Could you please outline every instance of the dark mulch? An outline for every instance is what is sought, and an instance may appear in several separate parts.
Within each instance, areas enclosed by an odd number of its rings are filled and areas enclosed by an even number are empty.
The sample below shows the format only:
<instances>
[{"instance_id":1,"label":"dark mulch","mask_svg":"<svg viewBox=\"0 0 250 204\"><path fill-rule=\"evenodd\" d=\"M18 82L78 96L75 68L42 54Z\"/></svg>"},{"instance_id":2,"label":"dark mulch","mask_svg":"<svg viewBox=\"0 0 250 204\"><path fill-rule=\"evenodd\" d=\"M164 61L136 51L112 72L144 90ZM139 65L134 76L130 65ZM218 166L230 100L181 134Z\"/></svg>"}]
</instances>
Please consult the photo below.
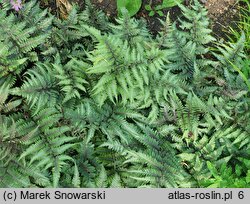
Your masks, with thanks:
<instances>
[{"instance_id":1,"label":"dark mulch","mask_svg":"<svg viewBox=\"0 0 250 204\"><path fill-rule=\"evenodd\" d=\"M214 35L218 38L223 38L225 39L229 31L229 27L235 27L239 16L239 6L236 2L236 0L199 0L205 5L208 10L208 13L211 20L211 27L214 31ZM161 17L157 14L153 16L149 16L149 12L145 10L145 5L151 2L153 7L157 5L161 4L162 0L142 0L143 3L141 8L135 16L137 18L143 18L147 21L148 27L152 34L156 34L161 29L161 25L159 19L164 20L165 17ZM91 0L89 1L99 9L103 10L111 19L115 19L117 17L117 13L116 0ZM164 14L170 13L170 17L173 22L175 20L182 15L178 7L172 7L174 8L166 9L162 10ZM58 8L56 8L55 0L40 1L48 3L44 7L50 7L52 12L58 12ZM84 7L84 0L56 0L63 3L64 2L77 3L80 7ZM184 0L185 5L188 6L191 0Z\"/></svg>"},{"instance_id":2,"label":"dark mulch","mask_svg":"<svg viewBox=\"0 0 250 204\"><path fill-rule=\"evenodd\" d=\"M213 30L215 35L219 38L225 38L229 27L235 27L235 23L238 19L239 13L239 9L238 5L235 0L202 0L203 4L205 5L208 10L209 16L211 20L211 26ZM147 22L150 30L154 35L161 29L161 25L158 18L165 19L156 14L155 16L149 17L149 12L145 10L145 5L151 1L149 0L143 0L143 4L140 10L136 15L137 18L143 17ZM116 0L91 0L92 3L96 5L99 9L103 10L106 14L112 18L115 18L117 15ZM163 12L166 16L169 11L170 16L173 21L180 17L181 13L178 7L174 7L170 9L164 9ZM163 0L151 0L153 6L160 4ZM185 3L188 7L189 0L185 0L184 4Z\"/></svg>"}]
</instances>

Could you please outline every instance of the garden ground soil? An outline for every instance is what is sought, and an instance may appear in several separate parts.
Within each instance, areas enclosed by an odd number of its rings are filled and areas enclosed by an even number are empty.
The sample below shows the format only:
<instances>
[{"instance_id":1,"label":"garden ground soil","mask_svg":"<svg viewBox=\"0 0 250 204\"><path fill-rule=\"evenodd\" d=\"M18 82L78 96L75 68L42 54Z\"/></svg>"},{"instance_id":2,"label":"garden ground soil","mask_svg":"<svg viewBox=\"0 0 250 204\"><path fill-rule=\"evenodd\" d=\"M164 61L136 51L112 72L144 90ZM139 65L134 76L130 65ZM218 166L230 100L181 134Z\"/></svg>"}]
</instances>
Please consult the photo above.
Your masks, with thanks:
<instances>
[{"instance_id":1,"label":"garden ground soil","mask_svg":"<svg viewBox=\"0 0 250 204\"><path fill-rule=\"evenodd\" d=\"M208 10L208 13L211 20L211 26L213 30L216 37L219 38L226 38L228 32L230 27L234 27L239 15L239 7L237 3L236 5L236 0L200 0L205 6ZM145 5L152 1L152 6L161 4L162 0L142 0L142 6L140 10L136 15L137 19L143 17L147 22L149 29L152 33L152 34L156 34L161 29L161 25L159 21L160 16L156 15L152 17L148 16L149 12L145 10ZM102 10L111 18L116 18L117 16L116 0L90 0L91 3L95 4L98 8ZM166 16L169 11L172 21L173 21L182 15L178 7L174 7L170 9L164 9L163 12ZM58 2L62 2L62 5L64 8L67 2L73 3L71 2L78 3L78 4L83 5L84 1L82 0L57 0ZM185 4L188 5L191 0L185 0Z\"/></svg>"},{"instance_id":2,"label":"garden ground soil","mask_svg":"<svg viewBox=\"0 0 250 204\"><path fill-rule=\"evenodd\" d=\"M238 19L238 14L239 12L237 3L236 5L236 0L204 0L201 2L205 2L205 5L208 10L209 16L212 21L212 27L215 34L219 37L225 37L227 33L229 26L234 26L234 22ZM143 7L151 1L149 0L143 0L143 4L141 9L135 17L144 17L147 21L150 29L152 33L157 33L160 28L160 24L158 20L159 16L155 16L151 17L148 16L148 12ZM103 10L108 16L115 17L117 12L116 9L116 0L91 0L99 8ZM173 21L180 15L179 9L175 7L175 8L164 10L164 13L170 12ZM156 5L162 2L161 0L153 0L152 3ZM185 3L188 4L188 1L186 0Z\"/></svg>"}]
</instances>

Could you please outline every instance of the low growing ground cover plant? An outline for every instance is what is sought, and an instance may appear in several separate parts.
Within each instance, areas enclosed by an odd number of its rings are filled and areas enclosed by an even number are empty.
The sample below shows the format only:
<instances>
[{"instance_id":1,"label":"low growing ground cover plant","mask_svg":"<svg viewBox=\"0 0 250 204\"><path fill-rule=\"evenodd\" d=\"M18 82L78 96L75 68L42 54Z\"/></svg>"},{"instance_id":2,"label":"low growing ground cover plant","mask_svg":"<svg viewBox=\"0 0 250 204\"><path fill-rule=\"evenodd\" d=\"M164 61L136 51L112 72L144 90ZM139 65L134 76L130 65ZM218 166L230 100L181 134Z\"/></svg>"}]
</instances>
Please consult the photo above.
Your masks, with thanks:
<instances>
[{"instance_id":1,"label":"low growing ground cover plant","mask_svg":"<svg viewBox=\"0 0 250 204\"><path fill-rule=\"evenodd\" d=\"M245 43L244 50L247 56L246 59L244 59L242 63L239 67L232 64L234 70L238 72L239 74L243 79L247 85L250 92L250 81L249 83L250 75L250 2L247 0L241 0L240 2L244 3L243 4L241 7L240 12L240 17L237 28L231 28L230 31L229 36L231 41L234 42L238 42L242 35L243 32L244 34L246 39L244 43Z\"/></svg>"},{"instance_id":2,"label":"low growing ground cover plant","mask_svg":"<svg viewBox=\"0 0 250 204\"><path fill-rule=\"evenodd\" d=\"M163 0L161 4L154 6L152 6L152 2L153 3L151 0L149 4L145 5L145 8L148 12L149 10L149 16L155 16L153 15L157 14L161 16L164 16L163 9L170 8L175 6L179 3L181 3L184 1L182 0Z\"/></svg>"},{"instance_id":3,"label":"low growing ground cover plant","mask_svg":"<svg viewBox=\"0 0 250 204\"><path fill-rule=\"evenodd\" d=\"M122 9L126 9L128 12L130 16L132 16L136 14L139 10L140 9L142 4L142 0L116 0L117 2L117 7L119 16L120 15L122 15Z\"/></svg>"},{"instance_id":4,"label":"low growing ground cover plant","mask_svg":"<svg viewBox=\"0 0 250 204\"><path fill-rule=\"evenodd\" d=\"M109 22L102 12L98 11L89 4L84 12L78 12L74 7L66 20L59 19L40 7L36 1L28 1L18 10L12 8L11 2L0 0L0 160L0 187L212 187L249 187L250 129L250 100L247 84L233 66L240 67L249 57L244 49L246 38L244 34L234 43L219 44L212 34L206 9L195 0L190 8L179 4L183 17L171 23L168 17L163 23L163 28L155 38L150 34L144 21L131 18L129 12L123 9L120 17L113 23ZM230 177L225 177L224 172L229 172Z\"/></svg>"}]
</instances>

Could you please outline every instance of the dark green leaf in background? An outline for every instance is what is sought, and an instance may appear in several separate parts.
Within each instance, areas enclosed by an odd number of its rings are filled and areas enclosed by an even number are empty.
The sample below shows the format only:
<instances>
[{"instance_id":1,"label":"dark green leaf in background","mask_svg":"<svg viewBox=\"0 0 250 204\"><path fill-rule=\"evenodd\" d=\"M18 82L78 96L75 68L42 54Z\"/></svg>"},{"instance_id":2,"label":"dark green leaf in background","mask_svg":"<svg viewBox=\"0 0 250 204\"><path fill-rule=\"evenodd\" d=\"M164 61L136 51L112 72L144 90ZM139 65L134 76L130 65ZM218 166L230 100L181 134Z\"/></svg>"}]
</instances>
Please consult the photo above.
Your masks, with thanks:
<instances>
[{"instance_id":1,"label":"dark green leaf in background","mask_svg":"<svg viewBox=\"0 0 250 204\"><path fill-rule=\"evenodd\" d=\"M141 6L142 2L141 0L117 0L117 2L118 14L121 15L121 10L122 8L126 8L127 9L130 16L132 16L136 14L139 10Z\"/></svg>"}]
</instances>

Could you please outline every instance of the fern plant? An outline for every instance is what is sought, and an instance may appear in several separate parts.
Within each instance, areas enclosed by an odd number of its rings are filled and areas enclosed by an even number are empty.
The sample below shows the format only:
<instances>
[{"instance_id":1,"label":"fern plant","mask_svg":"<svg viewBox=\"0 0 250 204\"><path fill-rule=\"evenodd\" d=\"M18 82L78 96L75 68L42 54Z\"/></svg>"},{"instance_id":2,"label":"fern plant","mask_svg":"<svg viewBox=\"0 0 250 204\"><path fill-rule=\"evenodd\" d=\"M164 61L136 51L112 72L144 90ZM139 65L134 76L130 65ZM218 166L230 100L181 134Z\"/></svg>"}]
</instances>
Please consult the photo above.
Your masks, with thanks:
<instances>
[{"instance_id":1,"label":"fern plant","mask_svg":"<svg viewBox=\"0 0 250 204\"><path fill-rule=\"evenodd\" d=\"M211 188L221 188L230 186L234 187L239 188L249 187L250 181L250 171L248 170L246 174L247 175L244 175L244 171L242 167L238 165L236 165L235 169L235 173L233 173L233 171L231 167L227 167L226 164L222 164L218 172L214 165L210 162L207 162L207 165L213 177L208 180L204 181L203 180L201 186L203 186Z\"/></svg>"},{"instance_id":2,"label":"fern plant","mask_svg":"<svg viewBox=\"0 0 250 204\"><path fill-rule=\"evenodd\" d=\"M212 36L206 10L195 0L191 7L179 6L184 16L171 23L168 16L163 24L163 28L155 38L148 31L145 21L131 18L125 9L115 22L109 22L102 12L93 13L97 10L89 3L84 11L79 12L74 6L66 19L59 19L47 11L40 8L39 4L32 0L24 4L18 12L13 10L8 2L0 1L0 92L0 187L159 187L177 187L230 186L230 183L220 183L224 176L221 171L229 172L234 182L233 187L248 186L248 164L250 144L249 107L250 103L246 83L232 67L241 67L248 59L244 51L244 33L238 42L220 45Z\"/></svg>"}]
</instances>

